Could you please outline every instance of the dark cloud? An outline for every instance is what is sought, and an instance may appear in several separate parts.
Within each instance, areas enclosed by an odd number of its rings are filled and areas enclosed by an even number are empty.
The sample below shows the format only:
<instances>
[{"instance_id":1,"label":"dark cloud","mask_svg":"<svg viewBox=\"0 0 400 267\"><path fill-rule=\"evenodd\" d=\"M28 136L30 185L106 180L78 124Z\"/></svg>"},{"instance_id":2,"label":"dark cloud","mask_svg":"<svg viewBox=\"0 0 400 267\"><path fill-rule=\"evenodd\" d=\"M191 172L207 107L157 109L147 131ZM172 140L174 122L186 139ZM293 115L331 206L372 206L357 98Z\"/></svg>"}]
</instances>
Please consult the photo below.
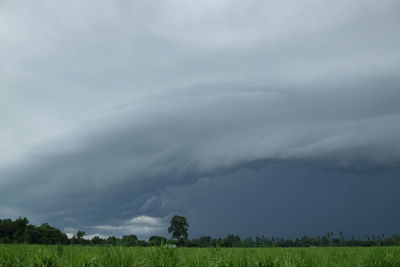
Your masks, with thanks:
<instances>
[{"instance_id":1,"label":"dark cloud","mask_svg":"<svg viewBox=\"0 0 400 267\"><path fill-rule=\"evenodd\" d=\"M376 94L375 87L369 88L361 85L335 90L326 89L323 93L311 90L268 90L260 88L249 90L219 87L211 88L208 93L169 97L125 107L119 114L80 129L69 136L32 150L27 160L4 173L2 193L5 199L3 205L28 207L30 211L56 221L71 217L84 227L94 224L108 225L112 221L125 221L134 216L139 216L152 206L153 196L161 193L168 188L193 183L204 177L217 177L236 169L247 168L252 162L282 160L305 162L316 162L337 168L361 168L398 166L399 153L397 137L400 133L397 101L399 92L388 85ZM111 225L108 230L119 228ZM165 211L162 216L169 215Z\"/></svg>"},{"instance_id":2,"label":"dark cloud","mask_svg":"<svg viewBox=\"0 0 400 267\"><path fill-rule=\"evenodd\" d=\"M244 4L237 1L206 2L180 1L116 2L98 1L81 4L62 1L56 5L43 2L25 6L5 1L0 16L0 38L6 41L0 45L1 64L0 119L4 131L0 132L0 146L3 152L0 172L1 216L28 216L38 223L46 221L71 229L85 229L90 234L124 234L136 230L143 236L161 232L171 214L178 212L190 215L196 233L223 233L223 222L229 219L239 222L226 230L252 234L262 230L268 213L277 218L269 224L272 233L279 234L279 224L299 218L299 227L293 230L288 222L281 230L286 235L342 228L357 233L380 230L384 226L393 229L389 221L390 209L384 209L385 197L377 199L370 191L380 187L379 196L395 197L389 192L396 184L400 156L399 57L400 38L397 33L399 22L397 1L367 1L306 2L287 1L281 3L254 1ZM359 197L377 203L372 210L378 219L354 231L358 216L349 214L359 208L359 218L367 218L367 208L358 202ZM349 226L329 215L324 207L349 217ZM203 219L222 211L216 230ZM242 232L238 225L251 225L254 231ZM356 187L343 188L362 179L360 192ZM344 197L334 203L335 189ZM199 201L206 193L219 196ZM206 209L211 199L216 202L213 209ZM314 213L317 218L312 223L307 218ZM235 210L226 207L235 202Z\"/></svg>"},{"instance_id":3,"label":"dark cloud","mask_svg":"<svg viewBox=\"0 0 400 267\"><path fill-rule=\"evenodd\" d=\"M196 236L204 235L225 236L232 233L237 233L243 236L253 236L262 234L270 236L297 237L303 235L321 235L331 231L338 232L342 231L349 236L353 235L363 237L366 233L373 234L396 234L400 218L395 211L399 198L396 189L399 185L399 168L395 168L377 171L363 171L337 170L313 164L301 164L290 162L271 162L261 164L261 169L246 168L223 175L217 179L202 179L191 185L169 189L156 200L159 204L158 209L165 211L183 212L188 215L192 225L191 235Z\"/></svg>"}]
</instances>

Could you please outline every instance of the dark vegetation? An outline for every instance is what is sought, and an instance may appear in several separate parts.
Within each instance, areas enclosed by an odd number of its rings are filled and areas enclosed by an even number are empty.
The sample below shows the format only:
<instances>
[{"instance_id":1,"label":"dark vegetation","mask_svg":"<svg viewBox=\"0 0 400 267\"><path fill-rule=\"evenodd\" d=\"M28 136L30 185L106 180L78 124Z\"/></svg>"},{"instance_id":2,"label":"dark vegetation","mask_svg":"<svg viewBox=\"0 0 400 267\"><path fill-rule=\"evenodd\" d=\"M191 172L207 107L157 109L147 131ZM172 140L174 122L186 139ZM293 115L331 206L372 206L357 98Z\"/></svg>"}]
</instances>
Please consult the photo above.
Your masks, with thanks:
<instances>
[{"instance_id":1,"label":"dark vegetation","mask_svg":"<svg viewBox=\"0 0 400 267\"><path fill-rule=\"evenodd\" d=\"M50 226L49 224L45 223L40 226L37 226L30 224L27 218L19 218L14 221L9 219L0 220L0 243L19 243L42 244L68 244L70 241L66 235L56 228Z\"/></svg>"},{"instance_id":2,"label":"dark vegetation","mask_svg":"<svg viewBox=\"0 0 400 267\"><path fill-rule=\"evenodd\" d=\"M19 218L15 220L7 219L0 220L0 243L9 244L40 244L85 245L132 246L152 246L173 245L189 247L304 247L353 246L362 246L366 247L375 246L400 246L400 235L395 235L390 237L380 236L365 236L362 238L346 238L342 232L335 234L331 232L325 235L313 237L305 236L294 239L288 239L272 237L267 237L263 235L255 237L242 238L237 235L229 235L224 238L213 238L210 236L204 236L197 238L189 239L187 233L189 225L185 217L181 216L174 216L171 221L171 225L168 230L172 235L173 239L169 239L159 236L151 236L148 241L139 240L136 235L127 235L120 238L112 236L104 239L97 236L89 240L84 238L86 232L78 231L72 238L68 238L66 234L46 223L39 226L29 224L28 218Z\"/></svg>"}]
</instances>

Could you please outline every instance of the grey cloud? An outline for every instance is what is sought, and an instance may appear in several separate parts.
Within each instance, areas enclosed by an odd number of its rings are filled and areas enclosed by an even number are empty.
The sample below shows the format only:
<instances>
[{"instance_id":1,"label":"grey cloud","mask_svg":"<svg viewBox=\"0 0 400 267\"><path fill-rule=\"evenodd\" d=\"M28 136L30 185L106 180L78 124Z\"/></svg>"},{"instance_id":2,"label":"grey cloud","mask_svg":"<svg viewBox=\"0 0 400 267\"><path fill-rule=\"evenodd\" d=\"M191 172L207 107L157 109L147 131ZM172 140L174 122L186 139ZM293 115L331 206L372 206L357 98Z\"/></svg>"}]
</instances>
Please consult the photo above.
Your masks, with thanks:
<instances>
[{"instance_id":1,"label":"grey cloud","mask_svg":"<svg viewBox=\"0 0 400 267\"><path fill-rule=\"evenodd\" d=\"M186 214L191 225L190 235L194 237L208 235L224 237L229 234L236 233L244 237L260 235L288 237L292 238L307 235L323 235L332 230L336 233L343 231L347 237L355 236L363 238L366 234L371 235L388 235L397 234L400 217L396 212L400 198L397 192L399 184L399 168L362 171L339 170L314 163L308 164L301 164L290 162L271 162L262 164L256 169L242 169L227 173L216 179L201 179L195 183L181 187L170 188L158 196L157 200L160 204L156 209L160 211Z\"/></svg>"},{"instance_id":2,"label":"grey cloud","mask_svg":"<svg viewBox=\"0 0 400 267\"><path fill-rule=\"evenodd\" d=\"M186 88L203 83L222 83L243 84L247 87L283 82L292 83L352 78L380 74L396 75L399 63L398 49L400 40L397 36L398 20L398 2L350 1L321 2L305 1L300 5L294 1L277 2L267 1L250 1L247 5L237 1L229 2L151 1L145 3L137 1L99 1L83 3L62 1L52 5L45 2L25 3L7 1L0 13L1 25L0 31L2 64L0 77L3 87L0 101L2 109L0 120L4 123L4 129L1 133L2 147L7 153L2 154L3 162L17 161L32 145L71 131L81 124L105 116L112 107L162 93L168 94L176 87Z\"/></svg>"},{"instance_id":3,"label":"grey cloud","mask_svg":"<svg viewBox=\"0 0 400 267\"><path fill-rule=\"evenodd\" d=\"M67 1L25 3L5 1L0 12L0 54L2 58L1 71L0 108L1 188L2 202L0 216L28 215L38 222L49 220L63 227L92 227L100 224L118 227L134 216L147 215L157 217L167 216L175 199L159 199L171 187L183 187L205 177L219 177L259 162L281 161L292 162L311 162L343 169L396 168L399 163L399 82L398 78L400 37L397 33L399 24L399 3L395 1L304 1L287 1L201 1L89 1L84 3Z\"/></svg>"},{"instance_id":4,"label":"grey cloud","mask_svg":"<svg viewBox=\"0 0 400 267\"><path fill-rule=\"evenodd\" d=\"M323 92L303 89L295 90L270 90L259 88L248 90L216 87L204 94L177 95L124 107L119 114L80 129L65 139L61 139L31 151L30 160L2 173L2 193L5 205L26 207L37 214L41 212L53 218L73 217L79 221L108 223L106 217L122 219L128 217L137 216L139 211L151 205L151 196L162 192L165 188L193 183L200 178L218 176L233 169L241 168L255 161L293 160L318 162L339 167L366 166L388 167L399 166L399 145L397 137L400 133L397 100L400 92L388 85L377 93L375 86L368 88L362 83L357 86L335 90L327 89ZM31 203L24 203L28 199L36 199ZM369 87L374 82L368 81Z\"/></svg>"}]
</instances>

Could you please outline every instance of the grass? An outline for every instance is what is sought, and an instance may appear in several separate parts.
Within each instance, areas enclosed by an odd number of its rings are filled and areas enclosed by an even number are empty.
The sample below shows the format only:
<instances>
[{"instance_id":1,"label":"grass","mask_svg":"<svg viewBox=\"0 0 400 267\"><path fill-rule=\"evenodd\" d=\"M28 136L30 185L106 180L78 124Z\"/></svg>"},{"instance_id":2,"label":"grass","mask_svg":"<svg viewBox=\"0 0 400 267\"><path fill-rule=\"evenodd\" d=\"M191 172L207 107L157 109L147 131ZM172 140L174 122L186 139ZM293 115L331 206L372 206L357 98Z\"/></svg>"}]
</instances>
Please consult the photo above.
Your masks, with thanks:
<instances>
[{"instance_id":1,"label":"grass","mask_svg":"<svg viewBox=\"0 0 400 267\"><path fill-rule=\"evenodd\" d=\"M312 248L181 248L141 247L128 248L114 247L96 247L62 246L20 245L0 245L0 267L62 267L66 266L77 267L106 267L139 266L144 267L149 266L153 267L192 266L224 266L228 267L242 266L255 267L284 266L349 266L353 267L362 266L385 267L400 266L400 247L378 247L358 248L342 247Z\"/></svg>"}]
</instances>

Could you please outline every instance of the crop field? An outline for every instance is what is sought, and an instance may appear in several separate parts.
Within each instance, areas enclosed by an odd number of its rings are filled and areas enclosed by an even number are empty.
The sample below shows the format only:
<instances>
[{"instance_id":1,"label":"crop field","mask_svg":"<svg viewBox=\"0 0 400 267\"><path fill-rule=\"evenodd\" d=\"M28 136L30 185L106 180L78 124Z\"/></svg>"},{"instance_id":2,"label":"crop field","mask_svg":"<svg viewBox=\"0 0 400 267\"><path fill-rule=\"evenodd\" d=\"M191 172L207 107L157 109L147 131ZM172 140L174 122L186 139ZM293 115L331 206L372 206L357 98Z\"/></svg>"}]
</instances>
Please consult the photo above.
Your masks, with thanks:
<instances>
[{"instance_id":1,"label":"crop field","mask_svg":"<svg viewBox=\"0 0 400 267\"><path fill-rule=\"evenodd\" d=\"M0 266L15 267L25 266L40 267L67 266L75 267L80 266L150 266L154 267L161 266L267 266L400 266L400 247L372 247L364 248L360 247L354 248L335 247L317 248L174 248L152 247L110 247L66 246L18 245L0 245Z\"/></svg>"}]
</instances>

